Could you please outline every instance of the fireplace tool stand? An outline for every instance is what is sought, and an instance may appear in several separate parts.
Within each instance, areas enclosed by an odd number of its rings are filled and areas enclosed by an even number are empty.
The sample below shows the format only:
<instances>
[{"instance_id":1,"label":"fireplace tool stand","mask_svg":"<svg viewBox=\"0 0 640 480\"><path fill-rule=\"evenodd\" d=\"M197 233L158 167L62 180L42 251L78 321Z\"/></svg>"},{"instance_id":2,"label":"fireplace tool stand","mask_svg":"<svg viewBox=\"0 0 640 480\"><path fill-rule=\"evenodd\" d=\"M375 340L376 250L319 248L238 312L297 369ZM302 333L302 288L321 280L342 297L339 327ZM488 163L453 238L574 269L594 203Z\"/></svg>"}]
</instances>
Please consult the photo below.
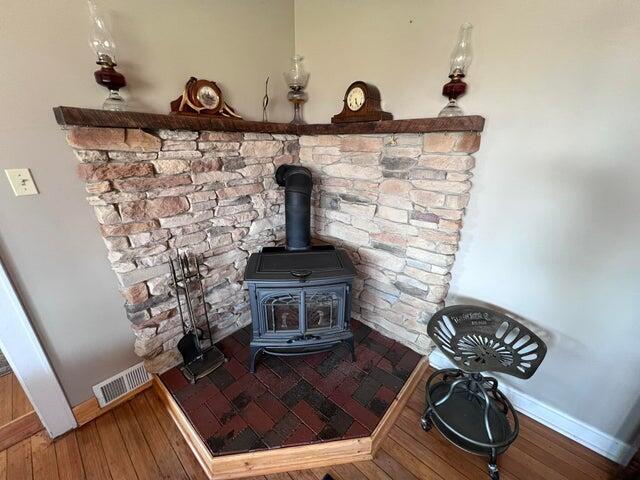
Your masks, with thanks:
<instances>
[{"instance_id":1,"label":"fireplace tool stand","mask_svg":"<svg viewBox=\"0 0 640 480\"><path fill-rule=\"evenodd\" d=\"M426 382L426 407L420 424L426 432L435 425L442 435L457 446L471 453L488 457L488 472L492 480L499 480L497 456L505 451L516 438L519 432L519 421L514 408L506 397L498 388L498 380L482 374L487 371L494 371L526 379L531 377L542 361L546 353L546 345L539 337L523 325L511 318L486 308L460 305L442 309L431 318L427 329L429 335L441 350L458 368L441 369L433 373Z\"/></svg>"},{"instance_id":2,"label":"fireplace tool stand","mask_svg":"<svg viewBox=\"0 0 640 480\"><path fill-rule=\"evenodd\" d=\"M182 373L192 384L213 371L226 361L222 352L214 345L213 340L200 270L200 263L197 256L190 257L186 254L178 255L169 261L177 300L177 305L183 331L183 337L179 340L177 347L183 358ZM200 300L202 304L202 314L206 328L206 332L197 326L197 318L196 309ZM206 339L210 345L204 347L202 342Z\"/></svg>"}]
</instances>

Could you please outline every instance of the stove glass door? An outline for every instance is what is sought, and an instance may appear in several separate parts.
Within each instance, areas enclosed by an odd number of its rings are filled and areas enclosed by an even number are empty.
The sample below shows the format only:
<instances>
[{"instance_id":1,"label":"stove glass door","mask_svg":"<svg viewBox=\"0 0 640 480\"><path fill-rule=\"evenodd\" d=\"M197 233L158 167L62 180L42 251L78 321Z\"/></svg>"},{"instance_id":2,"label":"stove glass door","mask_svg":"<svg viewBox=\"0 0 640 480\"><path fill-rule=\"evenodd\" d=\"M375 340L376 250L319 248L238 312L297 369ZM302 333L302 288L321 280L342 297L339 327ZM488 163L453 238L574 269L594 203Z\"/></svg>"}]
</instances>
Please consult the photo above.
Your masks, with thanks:
<instances>
[{"instance_id":1,"label":"stove glass door","mask_svg":"<svg viewBox=\"0 0 640 480\"><path fill-rule=\"evenodd\" d=\"M300 331L300 307L301 295L299 290L287 291L272 292L261 298L261 307L266 325L266 334L293 333Z\"/></svg>"},{"instance_id":2,"label":"stove glass door","mask_svg":"<svg viewBox=\"0 0 640 480\"><path fill-rule=\"evenodd\" d=\"M331 288L305 289L305 331L311 334L317 334L326 331L342 327L343 322L342 315L344 308L343 301L345 297L344 286L340 285Z\"/></svg>"}]
</instances>

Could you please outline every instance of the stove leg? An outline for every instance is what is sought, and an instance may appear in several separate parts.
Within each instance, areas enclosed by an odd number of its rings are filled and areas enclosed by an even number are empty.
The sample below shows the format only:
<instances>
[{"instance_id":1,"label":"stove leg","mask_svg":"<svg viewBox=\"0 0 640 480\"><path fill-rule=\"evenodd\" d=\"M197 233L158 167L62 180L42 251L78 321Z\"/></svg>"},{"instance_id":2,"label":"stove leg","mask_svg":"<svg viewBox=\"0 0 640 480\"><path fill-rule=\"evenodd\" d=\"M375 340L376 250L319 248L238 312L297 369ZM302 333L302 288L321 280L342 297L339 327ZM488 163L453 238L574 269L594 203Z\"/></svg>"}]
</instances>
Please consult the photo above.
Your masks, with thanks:
<instances>
[{"instance_id":1,"label":"stove leg","mask_svg":"<svg viewBox=\"0 0 640 480\"><path fill-rule=\"evenodd\" d=\"M497 456L496 451L494 448L491 452L488 464L488 470L491 480L499 480L500 478L498 467L496 461L497 463Z\"/></svg>"},{"instance_id":2,"label":"stove leg","mask_svg":"<svg viewBox=\"0 0 640 480\"><path fill-rule=\"evenodd\" d=\"M353 337L344 341L347 343L351 353L352 359L353 363L354 362L356 361L355 344L354 339Z\"/></svg>"},{"instance_id":3,"label":"stove leg","mask_svg":"<svg viewBox=\"0 0 640 480\"><path fill-rule=\"evenodd\" d=\"M253 345L250 349L249 368L251 374L255 373L255 365L257 356L263 349L263 347L253 347Z\"/></svg>"}]
</instances>

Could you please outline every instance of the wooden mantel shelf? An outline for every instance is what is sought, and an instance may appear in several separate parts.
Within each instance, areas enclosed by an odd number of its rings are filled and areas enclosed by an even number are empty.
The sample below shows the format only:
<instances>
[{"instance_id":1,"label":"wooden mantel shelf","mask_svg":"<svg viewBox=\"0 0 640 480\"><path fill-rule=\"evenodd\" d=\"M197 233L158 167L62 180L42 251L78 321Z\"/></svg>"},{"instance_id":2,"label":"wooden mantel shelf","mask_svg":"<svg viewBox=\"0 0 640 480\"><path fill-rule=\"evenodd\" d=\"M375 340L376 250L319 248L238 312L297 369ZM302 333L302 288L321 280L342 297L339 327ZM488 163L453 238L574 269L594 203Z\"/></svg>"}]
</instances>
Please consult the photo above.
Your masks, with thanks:
<instances>
[{"instance_id":1,"label":"wooden mantel shelf","mask_svg":"<svg viewBox=\"0 0 640 480\"><path fill-rule=\"evenodd\" d=\"M303 135L339 134L411 133L483 131L484 118L480 116L471 116L393 120L388 121L332 124L320 124L296 125L285 123L262 122L182 115L174 115L138 112L120 112L62 106L53 108L57 122L62 126L106 127L184 130L201 131L205 130L214 131L269 133Z\"/></svg>"}]
</instances>

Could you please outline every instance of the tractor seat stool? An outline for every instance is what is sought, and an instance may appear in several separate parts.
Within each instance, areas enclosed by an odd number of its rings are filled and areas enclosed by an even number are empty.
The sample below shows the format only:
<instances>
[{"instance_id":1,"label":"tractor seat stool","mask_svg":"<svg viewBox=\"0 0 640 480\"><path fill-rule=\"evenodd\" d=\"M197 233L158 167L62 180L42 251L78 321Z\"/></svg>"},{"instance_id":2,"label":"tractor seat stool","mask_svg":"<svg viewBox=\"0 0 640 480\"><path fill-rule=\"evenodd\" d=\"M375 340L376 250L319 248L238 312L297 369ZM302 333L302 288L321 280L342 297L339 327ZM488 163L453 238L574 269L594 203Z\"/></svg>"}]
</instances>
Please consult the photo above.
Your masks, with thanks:
<instances>
[{"instance_id":1,"label":"tractor seat stool","mask_svg":"<svg viewBox=\"0 0 640 480\"><path fill-rule=\"evenodd\" d=\"M497 455L503 453L516 438L519 431L518 417L510 402L498 388L498 380L484 373L493 372L511 375L524 379L530 378L537 369L546 355L547 347L537 335L516 320L488 308L466 305L456 305L439 310L430 320L427 327L428 335L446 356L457 368L437 370L426 381L426 406L421 422L422 429L429 431L434 424L444 437L460 448L474 454L488 456L488 469L491 480L500 479L497 463Z\"/></svg>"}]
</instances>

